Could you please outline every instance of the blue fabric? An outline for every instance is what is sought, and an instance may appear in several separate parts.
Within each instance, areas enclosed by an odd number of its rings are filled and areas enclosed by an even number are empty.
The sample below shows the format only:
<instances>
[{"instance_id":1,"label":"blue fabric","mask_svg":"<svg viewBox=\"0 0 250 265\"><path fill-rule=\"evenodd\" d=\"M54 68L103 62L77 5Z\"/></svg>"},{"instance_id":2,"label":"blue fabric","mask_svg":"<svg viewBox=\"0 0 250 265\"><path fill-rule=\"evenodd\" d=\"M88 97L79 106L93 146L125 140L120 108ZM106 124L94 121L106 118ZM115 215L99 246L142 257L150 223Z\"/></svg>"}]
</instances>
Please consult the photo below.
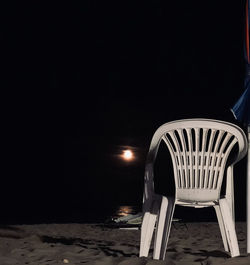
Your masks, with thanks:
<instances>
[{"instance_id":1,"label":"blue fabric","mask_svg":"<svg viewBox=\"0 0 250 265\"><path fill-rule=\"evenodd\" d=\"M245 85L246 89L242 95L236 103L232 109L236 119L243 123L245 125L249 126L250 124L250 65L248 65L248 73L245 79Z\"/></svg>"}]
</instances>

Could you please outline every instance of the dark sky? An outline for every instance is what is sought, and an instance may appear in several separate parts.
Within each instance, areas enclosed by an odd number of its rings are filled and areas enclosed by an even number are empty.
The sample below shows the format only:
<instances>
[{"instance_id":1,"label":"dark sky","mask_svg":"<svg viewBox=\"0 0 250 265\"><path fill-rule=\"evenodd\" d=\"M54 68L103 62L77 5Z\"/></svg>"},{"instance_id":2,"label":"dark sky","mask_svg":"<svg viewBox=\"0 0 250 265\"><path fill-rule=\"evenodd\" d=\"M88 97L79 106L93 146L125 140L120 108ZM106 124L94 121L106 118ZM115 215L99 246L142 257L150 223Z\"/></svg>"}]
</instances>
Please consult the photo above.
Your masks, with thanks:
<instances>
[{"instance_id":1,"label":"dark sky","mask_svg":"<svg viewBox=\"0 0 250 265\"><path fill-rule=\"evenodd\" d=\"M154 131L163 123L176 119L198 117L233 120L229 110L243 91L244 65L243 52L244 26L244 1L122 1L105 1L71 1L46 4L39 0L31 4L17 3L6 10L4 36L7 58L5 67L10 104L6 107L7 133L5 143L7 147L6 156L9 169L4 178L8 188L3 190L2 197L5 202L6 222L20 222L30 220L61 220L66 217L70 220L80 216L82 212L102 210L111 205L128 204L139 204L141 200L145 157ZM133 147L138 159L132 164L122 162L117 156L125 146Z\"/></svg>"}]
</instances>

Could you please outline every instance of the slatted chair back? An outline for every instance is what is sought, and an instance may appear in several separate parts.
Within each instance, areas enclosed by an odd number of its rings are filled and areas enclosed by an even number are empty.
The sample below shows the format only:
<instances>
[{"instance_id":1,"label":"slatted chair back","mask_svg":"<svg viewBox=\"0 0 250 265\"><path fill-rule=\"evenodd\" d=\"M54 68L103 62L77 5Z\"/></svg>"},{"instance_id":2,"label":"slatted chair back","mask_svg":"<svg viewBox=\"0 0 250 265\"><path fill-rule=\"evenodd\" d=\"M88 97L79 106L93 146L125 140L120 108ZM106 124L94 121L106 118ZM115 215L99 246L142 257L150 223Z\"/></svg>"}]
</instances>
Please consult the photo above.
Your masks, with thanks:
<instances>
[{"instance_id":1,"label":"slatted chair back","mask_svg":"<svg viewBox=\"0 0 250 265\"><path fill-rule=\"evenodd\" d=\"M203 119L191 119L189 120L180 120L164 124L156 131L153 137L148 155L147 165L152 165L157 153L160 142L164 141L170 152L173 164L176 190L176 199L182 201L207 202L219 199L225 167L229 156L234 147L238 147L236 151L237 155L232 163L233 164L242 158L245 154L244 150L245 146L245 137L244 133L238 126L222 121Z\"/></svg>"}]
</instances>

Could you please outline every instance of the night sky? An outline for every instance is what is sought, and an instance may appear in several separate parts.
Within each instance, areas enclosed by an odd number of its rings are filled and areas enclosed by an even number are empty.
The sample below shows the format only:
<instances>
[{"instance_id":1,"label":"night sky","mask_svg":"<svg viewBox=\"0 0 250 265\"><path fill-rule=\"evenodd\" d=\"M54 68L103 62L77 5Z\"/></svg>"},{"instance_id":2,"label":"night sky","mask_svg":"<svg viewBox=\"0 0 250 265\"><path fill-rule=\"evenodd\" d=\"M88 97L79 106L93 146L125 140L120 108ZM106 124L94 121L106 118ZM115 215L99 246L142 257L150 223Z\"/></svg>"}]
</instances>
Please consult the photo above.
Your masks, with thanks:
<instances>
[{"instance_id":1,"label":"night sky","mask_svg":"<svg viewBox=\"0 0 250 265\"><path fill-rule=\"evenodd\" d=\"M244 71L244 1L197 1L104 1L82 1L54 2L48 5L39 0L32 4L16 3L6 10L4 35L6 60L4 74L7 79L7 104L4 114L6 136L1 140L6 149L4 155L7 167L3 177L1 192L2 223L57 222L93 220L98 213L103 216L119 205L141 205L145 158L153 133L161 124L176 119L200 117L226 120L237 123L229 111L243 91ZM245 178L242 174L237 185L236 205L244 208ZM123 149L128 147L133 148L137 159L131 163L121 160L119 156ZM237 217L244 219L244 214L235 212ZM238 168L244 171L244 159Z\"/></svg>"}]
</instances>

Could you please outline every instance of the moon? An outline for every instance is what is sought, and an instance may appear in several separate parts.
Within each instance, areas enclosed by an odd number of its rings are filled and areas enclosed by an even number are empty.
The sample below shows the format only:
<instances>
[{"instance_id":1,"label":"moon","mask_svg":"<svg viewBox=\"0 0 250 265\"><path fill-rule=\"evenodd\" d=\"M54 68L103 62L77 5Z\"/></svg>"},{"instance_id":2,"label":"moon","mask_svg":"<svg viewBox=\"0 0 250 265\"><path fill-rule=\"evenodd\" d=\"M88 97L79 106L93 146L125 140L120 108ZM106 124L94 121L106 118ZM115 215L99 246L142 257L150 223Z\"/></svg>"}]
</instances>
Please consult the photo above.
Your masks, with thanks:
<instances>
[{"instance_id":1,"label":"moon","mask_svg":"<svg viewBox=\"0 0 250 265\"><path fill-rule=\"evenodd\" d=\"M132 151L128 149L123 151L123 156L122 156L124 160L131 161L129 160L133 160L134 156Z\"/></svg>"}]
</instances>

